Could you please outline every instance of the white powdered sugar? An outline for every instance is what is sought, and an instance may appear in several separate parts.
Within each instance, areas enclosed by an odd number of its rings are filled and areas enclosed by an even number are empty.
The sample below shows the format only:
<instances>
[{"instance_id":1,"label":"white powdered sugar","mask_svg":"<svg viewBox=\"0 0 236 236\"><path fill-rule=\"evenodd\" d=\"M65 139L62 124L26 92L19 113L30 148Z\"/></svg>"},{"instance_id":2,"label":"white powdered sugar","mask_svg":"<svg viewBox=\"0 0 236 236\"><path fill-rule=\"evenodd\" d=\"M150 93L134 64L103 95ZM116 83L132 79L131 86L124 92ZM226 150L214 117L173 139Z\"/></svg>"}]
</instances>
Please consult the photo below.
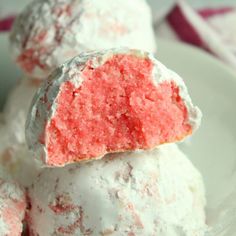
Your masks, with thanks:
<instances>
[{"instance_id":1,"label":"white powdered sugar","mask_svg":"<svg viewBox=\"0 0 236 236\"><path fill-rule=\"evenodd\" d=\"M9 199L16 202L19 201L21 201L24 197L24 193L20 187L16 184L11 182L7 182L1 179L0 180L0 198L3 199Z\"/></svg>"},{"instance_id":2,"label":"white powdered sugar","mask_svg":"<svg viewBox=\"0 0 236 236\"><path fill-rule=\"evenodd\" d=\"M0 217L0 232L4 232L6 234L10 233L9 232L9 230L8 230L6 225L2 217Z\"/></svg>"},{"instance_id":3,"label":"white powdered sugar","mask_svg":"<svg viewBox=\"0 0 236 236\"><path fill-rule=\"evenodd\" d=\"M12 143L17 144L25 144L25 124L29 108L32 101L32 99L37 90L39 86L39 83L31 81L30 82L27 78L23 78L18 82L9 95L6 103L4 108L3 117L4 123L7 130L6 136L9 138L8 142L12 144Z\"/></svg>"},{"instance_id":4,"label":"white powdered sugar","mask_svg":"<svg viewBox=\"0 0 236 236\"><path fill-rule=\"evenodd\" d=\"M13 143L11 144L13 145L7 144L10 146L5 147L5 149L1 152L0 153L0 177L3 177L8 179L9 180L13 179L23 186L26 187L30 186L34 180L41 169L37 164L34 159L32 155L29 151L26 145L26 144L17 145Z\"/></svg>"},{"instance_id":5,"label":"white powdered sugar","mask_svg":"<svg viewBox=\"0 0 236 236\"><path fill-rule=\"evenodd\" d=\"M23 225L22 221L23 221L25 215L26 205L26 200L24 191L15 183L11 182L7 182L2 179L0 179L0 235L18 236L22 234L23 229Z\"/></svg>"},{"instance_id":6,"label":"white powdered sugar","mask_svg":"<svg viewBox=\"0 0 236 236\"><path fill-rule=\"evenodd\" d=\"M204 209L205 205L204 188L201 176L184 154L174 145L165 145L160 148L151 151L130 153L114 154L109 155L98 161L70 165L64 168L46 169L41 173L29 191L32 207L29 213L31 233L47 236L54 235L87 235L91 236L104 235L125 236L129 235L166 236L203 236L206 228Z\"/></svg>"},{"instance_id":7,"label":"white powdered sugar","mask_svg":"<svg viewBox=\"0 0 236 236\"><path fill-rule=\"evenodd\" d=\"M120 0L113 1L107 0L34 0L17 19L12 31L10 39L13 57L20 66L30 77L44 79L49 75L51 71L69 59L84 51L106 49L116 47L127 47L140 49L152 52L156 52L156 45L152 25L151 11L145 0L136 0L134 1Z\"/></svg>"},{"instance_id":8,"label":"white powdered sugar","mask_svg":"<svg viewBox=\"0 0 236 236\"><path fill-rule=\"evenodd\" d=\"M33 158L29 152L26 146L25 135L25 123L28 112L31 102L31 100L39 85L35 82L30 81L24 78L20 81L9 95L4 111L2 118L3 118L3 122L0 126L0 177L17 180L21 185L25 186L29 186L32 182L34 178L37 174L38 170Z\"/></svg>"}]
</instances>

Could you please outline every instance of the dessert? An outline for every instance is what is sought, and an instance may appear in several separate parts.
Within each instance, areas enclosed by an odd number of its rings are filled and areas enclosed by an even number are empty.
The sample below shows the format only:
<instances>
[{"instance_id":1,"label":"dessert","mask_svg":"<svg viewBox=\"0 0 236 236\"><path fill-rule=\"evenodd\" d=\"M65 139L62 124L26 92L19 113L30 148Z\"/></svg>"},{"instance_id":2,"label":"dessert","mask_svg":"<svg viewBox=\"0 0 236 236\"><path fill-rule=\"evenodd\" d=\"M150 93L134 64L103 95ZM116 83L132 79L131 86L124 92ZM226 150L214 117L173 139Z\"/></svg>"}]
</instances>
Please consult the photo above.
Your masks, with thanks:
<instances>
[{"instance_id":1,"label":"dessert","mask_svg":"<svg viewBox=\"0 0 236 236\"><path fill-rule=\"evenodd\" d=\"M12 145L25 144L25 125L26 119L31 102L34 95L39 87L39 83L36 81L31 81L23 77L11 92L8 97L7 101L5 105L3 114L3 118L5 122L6 131L5 138L8 137L8 142L12 147Z\"/></svg>"},{"instance_id":2,"label":"dessert","mask_svg":"<svg viewBox=\"0 0 236 236\"><path fill-rule=\"evenodd\" d=\"M27 150L26 144L16 145L13 142L12 144L8 143L7 145L2 146L2 144L0 144L0 177L5 178L9 179L7 180L13 180L18 182L21 186L26 187L30 186L40 171L41 169L33 159L31 154L28 149ZM0 135L2 135L2 131L7 131L5 128L4 130L0 130ZM0 143L2 140L1 139L0 137Z\"/></svg>"},{"instance_id":3,"label":"dessert","mask_svg":"<svg viewBox=\"0 0 236 236\"><path fill-rule=\"evenodd\" d=\"M28 111L32 98L38 87L37 83L26 79L22 79L16 86L9 95L5 107L3 115L3 121L0 126L0 177L8 177L15 180L23 186L29 186L32 182L34 178L37 174L39 169L36 164L32 159L31 155L28 150L26 145L25 136L25 124Z\"/></svg>"},{"instance_id":4,"label":"dessert","mask_svg":"<svg viewBox=\"0 0 236 236\"><path fill-rule=\"evenodd\" d=\"M128 1L124 0L34 0L16 19L10 38L12 53L15 61L29 78L20 82L10 96L4 111L4 123L0 128L0 173L18 181L22 186L27 187L27 203L29 203L26 215L30 236L49 236L53 235L128 236L142 235L149 236L203 236L205 232L205 201L203 181L201 175L175 144L166 144L180 141L189 136L198 128L201 118L201 111L193 105L185 85L181 78L163 65L152 56L156 49L152 27L150 10L145 0ZM0 235L20 236L26 207L25 194L17 185L0 180ZM29 148L34 152L36 163L26 148L26 141ZM31 102L26 124L26 140L23 128ZM41 165L48 167L63 167L41 169ZM37 89L32 104L31 99Z\"/></svg>"},{"instance_id":5,"label":"dessert","mask_svg":"<svg viewBox=\"0 0 236 236\"><path fill-rule=\"evenodd\" d=\"M28 214L29 223L31 234L48 236L55 235L85 235L94 236L101 235L105 236L109 235L120 236L143 235L152 236L161 235L170 236L174 235L203 236L205 228L205 215L204 210L205 202L203 182L200 174L175 144L170 144L151 151L113 154L107 155L103 159L91 162L69 165L63 168L46 168L37 178L35 182L29 190L29 196L32 207Z\"/></svg>"},{"instance_id":6,"label":"dessert","mask_svg":"<svg viewBox=\"0 0 236 236\"><path fill-rule=\"evenodd\" d=\"M22 222L25 216L26 202L25 194L23 190L16 184L11 182L7 182L2 179L0 179L0 235L5 236L20 236L23 230L23 224Z\"/></svg>"},{"instance_id":7,"label":"dessert","mask_svg":"<svg viewBox=\"0 0 236 236\"><path fill-rule=\"evenodd\" d=\"M114 1L106 0L35 0L24 10L16 20L10 37L12 53L16 62L29 77L41 79L45 79L50 73L54 69L69 59L84 51L93 50L99 50L109 48L122 46L140 49L155 53L156 47L152 26L151 11L145 0L128 1L126 0L118 0Z\"/></svg>"},{"instance_id":8,"label":"dessert","mask_svg":"<svg viewBox=\"0 0 236 236\"><path fill-rule=\"evenodd\" d=\"M151 149L164 143L176 142L191 134L200 125L201 113L192 103L182 79L159 62L150 54L142 51L125 49L113 49L97 52L83 53L59 67L40 88L34 98L26 124L26 139L30 149L34 151L36 157L43 165L54 166L61 166L74 162L101 158L107 153L143 149L141 150Z\"/></svg>"}]
</instances>

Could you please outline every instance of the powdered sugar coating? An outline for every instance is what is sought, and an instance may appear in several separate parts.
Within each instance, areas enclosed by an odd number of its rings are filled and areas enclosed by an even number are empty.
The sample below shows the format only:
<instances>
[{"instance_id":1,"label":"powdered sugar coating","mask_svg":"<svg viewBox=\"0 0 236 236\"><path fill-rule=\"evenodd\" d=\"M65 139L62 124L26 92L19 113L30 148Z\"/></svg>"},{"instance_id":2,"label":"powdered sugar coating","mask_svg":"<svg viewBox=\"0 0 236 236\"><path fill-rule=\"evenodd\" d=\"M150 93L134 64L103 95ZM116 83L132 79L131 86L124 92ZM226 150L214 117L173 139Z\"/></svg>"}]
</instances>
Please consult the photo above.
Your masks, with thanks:
<instances>
[{"instance_id":1,"label":"powdered sugar coating","mask_svg":"<svg viewBox=\"0 0 236 236\"><path fill-rule=\"evenodd\" d=\"M25 144L25 124L27 116L30 106L32 100L39 86L39 83L35 81L30 81L26 78L22 78L16 85L10 93L8 97L4 108L3 117L4 123L7 130L5 137L10 145L21 144Z\"/></svg>"},{"instance_id":2,"label":"powdered sugar coating","mask_svg":"<svg viewBox=\"0 0 236 236\"><path fill-rule=\"evenodd\" d=\"M152 25L151 12L145 0L138 0L134 1L120 0L113 1L105 0L34 0L23 12L16 20L11 35L11 46L13 57L19 65L30 77L44 79L48 76L51 71L68 59L73 57L82 52L90 50L97 50L122 46L140 49L155 53L156 47Z\"/></svg>"},{"instance_id":3,"label":"powdered sugar coating","mask_svg":"<svg viewBox=\"0 0 236 236\"><path fill-rule=\"evenodd\" d=\"M23 225L22 221L23 221L25 215L26 205L26 200L24 191L16 184L11 182L5 182L4 180L0 179L0 235L7 236L20 236L23 230Z\"/></svg>"},{"instance_id":4,"label":"powdered sugar coating","mask_svg":"<svg viewBox=\"0 0 236 236\"><path fill-rule=\"evenodd\" d=\"M34 160L32 156L32 155L27 148L26 144L17 145L13 142L12 145L8 144L8 146L4 149L0 151L0 177L6 178L9 180L14 180L18 182L21 186L26 187L30 186L40 171L41 170L37 164ZM0 135L1 135L2 130L0 130ZM1 137L0 137L0 141L1 141Z\"/></svg>"},{"instance_id":5,"label":"powdered sugar coating","mask_svg":"<svg viewBox=\"0 0 236 236\"><path fill-rule=\"evenodd\" d=\"M104 235L125 236L130 235L167 236L203 236L205 228L205 215L204 210L205 202L203 181L200 174L176 145L166 145L152 151L116 154L109 155L99 161L71 165L64 168L46 169L40 174L29 192L32 208L29 213L30 224L33 235L87 235L91 236Z\"/></svg>"},{"instance_id":6,"label":"powdered sugar coating","mask_svg":"<svg viewBox=\"0 0 236 236\"><path fill-rule=\"evenodd\" d=\"M187 91L187 89L182 79L177 75L169 70L159 62L150 54L142 51L121 48L117 49L83 53L64 64L53 73L50 77L37 92L32 103L32 106L30 110L26 124L26 138L30 149L33 150L38 161L42 164L47 163L47 152L44 141L44 131L47 124L53 116L57 107L56 101L58 94L60 94L62 84L69 80L78 87L83 83L83 79L81 75L83 69L88 61L92 61L91 67L98 67L106 62L110 58L115 55L121 54L132 55L143 58L147 58L151 60L154 66L153 73L153 82L156 86L163 81L174 81L180 89L180 95L186 106L189 114L189 123L194 130L199 126L201 118L201 113L199 109L193 105Z\"/></svg>"},{"instance_id":7,"label":"powdered sugar coating","mask_svg":"<svg viewBox=\"0 0 236 236\"><path fill-rule=\"evenodd\" d=\"M31 100L38 87L38 83L23 78L10 93L6 103L2 117L3 122L0 125L0 177L2 177L15 180L23 186L27 186L31 185L34 179L38 172L38 168L31 155L26 145L25 136L25 124L28 111L30 106Z\"/></svg>"}]
</instances>

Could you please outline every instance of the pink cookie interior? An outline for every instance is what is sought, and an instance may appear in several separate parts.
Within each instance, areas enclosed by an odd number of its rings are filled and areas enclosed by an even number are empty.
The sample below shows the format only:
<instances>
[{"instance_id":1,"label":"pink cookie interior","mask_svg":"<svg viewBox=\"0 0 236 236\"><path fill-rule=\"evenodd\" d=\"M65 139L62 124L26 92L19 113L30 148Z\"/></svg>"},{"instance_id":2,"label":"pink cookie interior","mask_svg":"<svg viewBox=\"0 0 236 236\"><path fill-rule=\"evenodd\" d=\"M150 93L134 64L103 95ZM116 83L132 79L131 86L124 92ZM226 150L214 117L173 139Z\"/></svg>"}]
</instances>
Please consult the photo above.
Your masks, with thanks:
<instances>
[{"instance_id":1,"label":"pink cookie interior","mask_svg":"<svg viewBox=\"0 0 236 236\"><path fill-rule=\"evenodd\" d=\"M115 152L142 149L150 149L162 144L176 141L181 139L192 132L192 128L188 123L188 113L186 107L179 94L179 87L172 81L166 81L161 83L157 86L153 84L152 74L154 65L150 59L139 57L132 55L114 55L107 60L104 64L96 68L92 67L89 61L82 72L83 84L78 88L70 81L64 82L61 87L61 91L56 100L56 112L46 126L46 134L47 164L52 165L63 165L72 162L97 158L109 152Z\"/></svg>"}]
</instances>

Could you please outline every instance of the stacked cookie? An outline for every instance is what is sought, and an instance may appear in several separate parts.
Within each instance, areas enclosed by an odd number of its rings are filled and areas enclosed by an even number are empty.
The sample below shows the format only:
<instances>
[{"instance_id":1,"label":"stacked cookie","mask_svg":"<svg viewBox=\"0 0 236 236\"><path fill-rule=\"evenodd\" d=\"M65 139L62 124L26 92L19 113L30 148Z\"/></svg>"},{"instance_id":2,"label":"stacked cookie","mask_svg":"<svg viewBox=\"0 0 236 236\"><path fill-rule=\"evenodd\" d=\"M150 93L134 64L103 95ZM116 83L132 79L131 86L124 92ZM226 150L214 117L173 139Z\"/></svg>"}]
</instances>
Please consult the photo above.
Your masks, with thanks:
<instances>
[{"instance_id":1,"label":"stacked cookie","mask_svg":"<svg viewBox=\"0 0 236 236\"><path fill-rule=\"evenodd\" d=\"M41 86L34 97L28 116L26 124L26 140L38 164L45 168L29 191L32 207L28 213L32 235L175 235L203 235L205 227L205 218L204 209L205 203L203 182L199 173L179 150L175 144L166 144L179 141L188 136L199 126L201 114L198 108L193 105L181 78L159 62L150 54L139 50L123 49L111 49L107 50L83 53L58 67Z\"/></svg>"},{"instance_id":2,"label":"stacked cookie","mask_svg":"<svg viewBox=\"0 0 236 236\"><path fill-rule=\"evenodd\" d=\"M29 189L29 193L32 207L28 213L31 235L94 235L111 235L120 236L135 235L170 236L195 235L200 236L204 235L205 225L205 214L204 209L205 203L204 188L201 175L188 159L178 148L174 143L149 151L141 151L111 154L99 160L70 165L62 168L46 168Z\"/></svg>"},{"instance_id":3,"label":"stacked cookie","mask_svg":"<svg viewBox=\"0 0 236 236\"><path fill-rule=\"evenodd\" d=\"M200 174L174 143L182 140L193 133L200 126L201 112L192 103L183 80L176 74L157 61L152 54L155 50L155 42L151 25L151 13L145 1L139 0L135 2L101 0L42 0L31 3L17 19L10 38L13 55L16 62L26 74L27 79L21 81L8 102L5 114L8 120L2 129L8 130L5 136L1 161L5 169L27 188L29 206L26 219L29 227L30 235L50 236L55 235L112 235L119 236L150 235L173 236L178 235L203 236L205 228L205 201L203 181ZM26 124L26 142L23 132L27 111L28 115ZM29 104L35 91L37 91L28 112ZM26 143L32 152L27 151Z\"/></svg>"},{"instance_id":4,"label":"stacked cookie","mask_svg":"<svg viewBox=\"0 0 236 236\"><path fill-rule=\"evenodd\" d=\"M0 136L4 137L4 141L0 145L0 155L9 156L11 161L5 165L5 169L12 172L16 179L26 186L30 185L35 177L32 172L24 168L26 162L30 169L34 168L26 148L24 127L28 110L33 96L40 84L57 66L76 55L87 50L92 50L103 49L122 46L132 48L136 48L152 52L156 52L156 45L151 22L151 11L145 0L138 0L134 2L123 0L110 1L108 0L99 1L95 0L35 0L17 17L10 36L10 48L13 59L25 74L24 78L18 83L10 95L5 107L5 128L0 130ZM22 178L18 173L27 171L30 178ZM23 150L27 158L20 158L19 151Z\"/></svg>"}]
</instances>

